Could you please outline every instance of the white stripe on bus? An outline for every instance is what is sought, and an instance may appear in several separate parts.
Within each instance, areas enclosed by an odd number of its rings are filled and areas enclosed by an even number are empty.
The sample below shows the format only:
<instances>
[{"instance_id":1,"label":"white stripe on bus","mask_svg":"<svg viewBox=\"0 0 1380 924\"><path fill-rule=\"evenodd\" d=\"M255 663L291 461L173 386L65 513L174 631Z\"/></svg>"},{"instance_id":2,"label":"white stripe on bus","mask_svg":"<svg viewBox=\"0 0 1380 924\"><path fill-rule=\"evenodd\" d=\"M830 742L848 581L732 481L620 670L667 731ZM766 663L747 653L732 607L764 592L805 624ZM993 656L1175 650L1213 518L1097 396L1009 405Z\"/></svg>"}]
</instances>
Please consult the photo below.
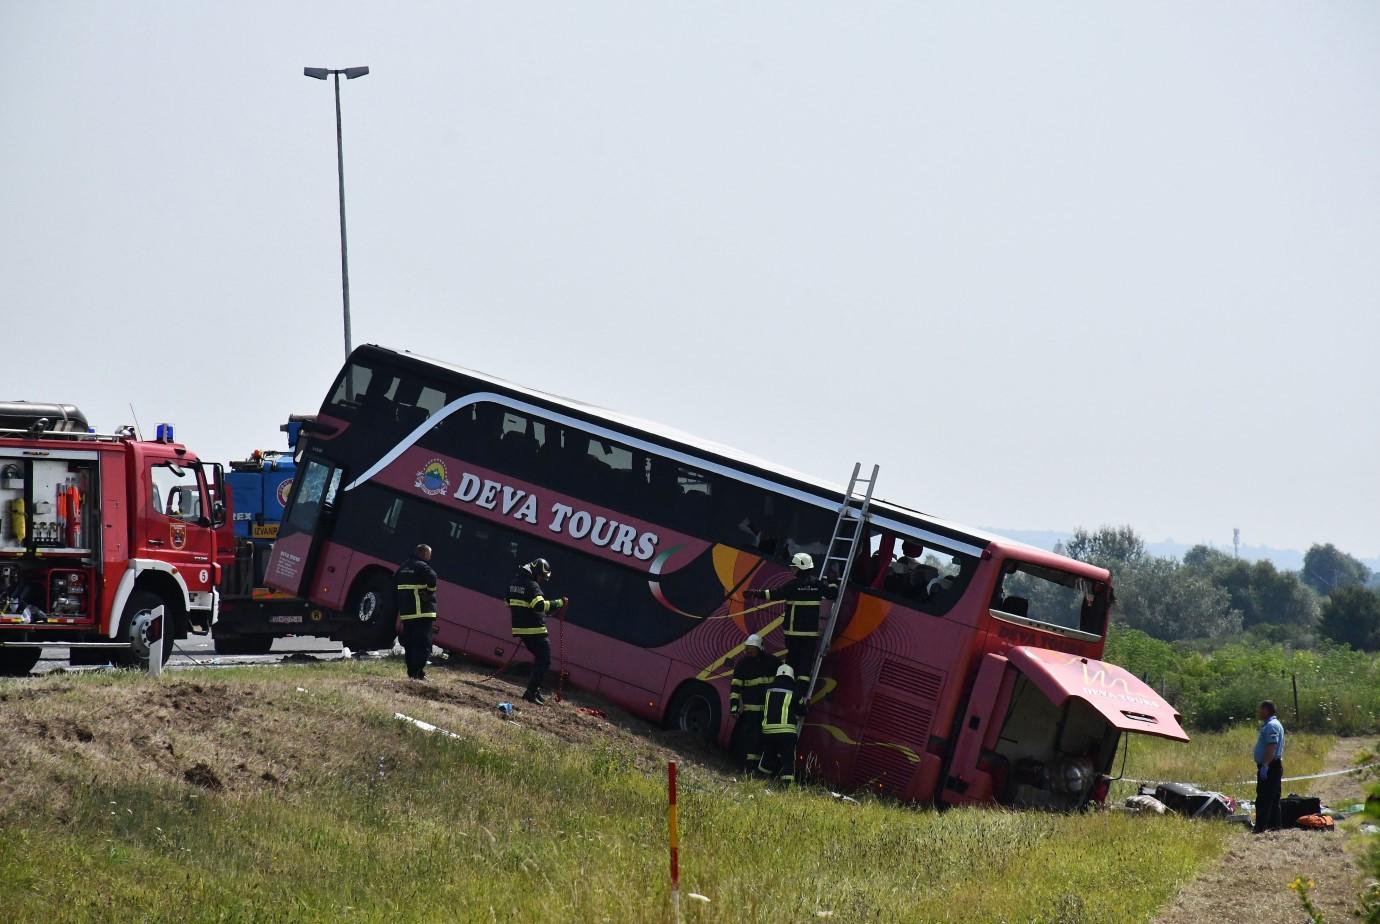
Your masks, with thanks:
<instances>
[{"instance_id":1,"label":"white stripe on bus","mask_svg":"<svg viewBox=\"0 0 1380 924\"><path fill-rule=\"evenodd\" d=\"M419 441L425 433L457 411L482 402L489 402L583 431L590 434L680 462L700 471L710 472L834 512L838 509L838 501L823 498L700 458L639 439L628 434L596 425L541 407L490 392L477 392L447 404L416 428L361 475L343 489L347 492L366 483ZM868 518L870 523L945 549L979 557L983 549L892 519L873 515Z\"/></svg>"}]
</instances>

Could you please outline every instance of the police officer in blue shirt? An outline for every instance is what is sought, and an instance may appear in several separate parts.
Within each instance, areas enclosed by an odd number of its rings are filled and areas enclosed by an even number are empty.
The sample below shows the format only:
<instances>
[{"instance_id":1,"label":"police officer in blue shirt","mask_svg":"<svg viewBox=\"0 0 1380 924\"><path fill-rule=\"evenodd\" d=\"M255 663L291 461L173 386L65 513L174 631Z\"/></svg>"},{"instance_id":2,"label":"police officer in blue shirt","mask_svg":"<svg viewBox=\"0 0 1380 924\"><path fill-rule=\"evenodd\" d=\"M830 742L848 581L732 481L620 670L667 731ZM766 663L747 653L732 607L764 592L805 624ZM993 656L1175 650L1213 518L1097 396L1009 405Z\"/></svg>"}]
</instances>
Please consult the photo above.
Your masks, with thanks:
<instances>
[{"instance_id":1,"label":"police officer in blue shirt","mask_svg":"<svg viewBox=\"0 0 1380 924\"><path fill-rule=\"evenodd\" d=\"M1258 716L1262 723L1253 755L1257 768L1255 833L1280 829L1282 825L1280 802L1283 773L1282 760L1285 748L1284 730L1277 716L1275 704L1268 699L1259 705Z\"/></svg>"}]
</instances>

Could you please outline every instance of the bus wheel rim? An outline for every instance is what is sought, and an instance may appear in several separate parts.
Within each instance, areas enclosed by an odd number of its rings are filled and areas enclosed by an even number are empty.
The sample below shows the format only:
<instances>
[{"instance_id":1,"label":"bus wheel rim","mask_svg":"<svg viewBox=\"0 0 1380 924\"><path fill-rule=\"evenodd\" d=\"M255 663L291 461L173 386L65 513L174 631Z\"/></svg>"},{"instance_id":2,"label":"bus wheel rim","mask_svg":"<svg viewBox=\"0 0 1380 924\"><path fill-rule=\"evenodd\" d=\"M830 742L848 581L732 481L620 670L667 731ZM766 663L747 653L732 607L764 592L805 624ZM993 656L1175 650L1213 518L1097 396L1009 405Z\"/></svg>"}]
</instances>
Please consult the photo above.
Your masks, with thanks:
<instances>
[{"instance_id":1,"label":"bus wheel rim","mask_svg":"<svg viewBox=\"0 0 1380 924\"><path fill-rule=\"evenodd\" d=\"M371 622L376 611L378 603L376 594L372 591L368 591L361 596L357 614L358 620L363 623L367 623Z\"/></svg>"},{"instance_id":2,"label":"bus wheel rim","mask_svg":"<svg viewBox=\"0 0 1380 924\"><path fill-rule=\"evenodd\" d=\"M681 714L681 724L682 730L691 733L702 734L708 726L711 714L711 709L707 699L701 695L694 695L687 699Z\"/></svg>"}]
</instances>

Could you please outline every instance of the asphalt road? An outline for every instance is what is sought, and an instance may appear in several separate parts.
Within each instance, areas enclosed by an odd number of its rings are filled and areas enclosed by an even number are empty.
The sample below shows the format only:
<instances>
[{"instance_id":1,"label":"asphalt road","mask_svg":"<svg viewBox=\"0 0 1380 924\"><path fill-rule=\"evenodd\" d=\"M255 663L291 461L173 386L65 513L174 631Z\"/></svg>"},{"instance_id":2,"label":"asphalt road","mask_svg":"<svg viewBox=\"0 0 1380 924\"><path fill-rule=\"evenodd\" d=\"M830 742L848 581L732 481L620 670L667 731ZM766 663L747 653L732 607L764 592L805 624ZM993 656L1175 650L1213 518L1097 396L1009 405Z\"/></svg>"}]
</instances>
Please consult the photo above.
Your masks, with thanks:
<instances>
[{"instance_id":1,"label":"asphalt road","mask_svg":"<svg viewBox=\"0 0 1380 924\"><path fill-rule=\"evenodd\" d=\"M271 653L266 655L246 655L224 656L215 654L212 638L208 635L179 639L167 665L170 669L238 664L277 663L287 654L300 653L324 660L342 658L341 643L322 638L296 637L275 640ZM66 649L44 649L34 672L40 674L68 666Z\"/></svg>"}]
</instances>

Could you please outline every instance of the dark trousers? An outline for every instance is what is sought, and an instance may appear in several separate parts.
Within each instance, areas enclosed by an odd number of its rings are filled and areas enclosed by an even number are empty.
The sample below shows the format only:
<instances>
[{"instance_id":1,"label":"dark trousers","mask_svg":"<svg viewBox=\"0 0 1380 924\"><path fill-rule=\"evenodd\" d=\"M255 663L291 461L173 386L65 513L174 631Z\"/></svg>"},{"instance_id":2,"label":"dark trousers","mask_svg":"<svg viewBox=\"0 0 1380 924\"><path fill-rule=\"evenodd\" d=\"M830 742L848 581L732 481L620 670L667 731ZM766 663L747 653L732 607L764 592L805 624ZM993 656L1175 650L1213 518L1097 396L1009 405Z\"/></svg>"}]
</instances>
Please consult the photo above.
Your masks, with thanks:
<instances>
[{"instance_id":1,"label":"dark trousers","mask_svg":"<svg viewBox=\"0 0 1380 924\"><path fill-rule=\"evenodd\" d=\"M1268 765L1264 779L1257 772L1256 797L1256 817L1254 829L1257 834L1269 830L1279 830L1282 826L1281 808L1280 804L1283 774L1282 761L1276 760Z\"/></svg>"},{"instance_id":2,"label":"dark trousers","mask_svg":"<svg viewBox=\"0 0 1380 924\"><path fill-rule=\"evenodd\" d=\"M817 636L799 636L791 635L785 637L787 648L787 662L791 667L803 690L804 686L808 684L809 676L813 670L819 640Z\"/></svg>"},{"instance_id":3,"label":"dark trousers","mask_svg":"<svg viewBox=\"0 0 1380 924\"><path fill-rule=\"evenodd\" d=\"M793 731L788 733L762 734L763 753L758 770L771 777L779 777L781 781L788 784L794 782L796 759L796 742L797 736Z\"/></svg>"},{"instance_id":4,"label":"dark trousers","mask_svg":"<svg viewBox=\"0 0 1380 924\"><path fill-rule=\"evenodd\" d=\"M534 656L534 663L526 693L532 693L538 691L546 674L550 667L551 659L549 639L544 635L538 636L521 636L523 644Z\"/></svg>"},{"instance_id":5,"label":"dark trousers","mask_svg":"<svg viewBox=\"0 0 1380 924\"><path fill-rule=\"evenodd\" d=\"M762 738L761 727L762 713L758 711L745 711L740 713L734 726L732 738L732 751L741 766L750 769L756 767L762 756Z\"/></svg>"},{"instance_id":6,"label":"dark trousers","mask_svg":"<svg viewBox=\"0 0 1380 924\"><path fill-rule=\"evenodd\" d=\"M409 678L422 679L427 661L431 652L435 618L416 618L402 620L402 643L405 650L405 660Z\"/></svg>"}]
</instances>

